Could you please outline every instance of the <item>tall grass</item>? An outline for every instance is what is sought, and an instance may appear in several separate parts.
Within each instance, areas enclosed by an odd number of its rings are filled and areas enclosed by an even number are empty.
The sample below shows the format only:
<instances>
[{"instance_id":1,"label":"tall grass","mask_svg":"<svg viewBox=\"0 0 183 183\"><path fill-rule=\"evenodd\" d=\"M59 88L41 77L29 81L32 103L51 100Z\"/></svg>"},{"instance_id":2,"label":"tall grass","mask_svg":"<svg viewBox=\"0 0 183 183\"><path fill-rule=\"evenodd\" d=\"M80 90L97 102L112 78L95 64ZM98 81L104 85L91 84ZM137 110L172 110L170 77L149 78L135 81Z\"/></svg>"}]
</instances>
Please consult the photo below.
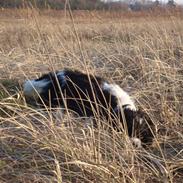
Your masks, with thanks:
<instances>
[{"instance_id":1,"label":"tall grass","mask_svg":"<svg viewBox=\"0 0 183 183\"><path fill-rule=\"evenodd\" d=\"M72 20L69 13L55 11L41 12L34 10L29 9L25 10L0 10L0 74L1 78L0 93L0 178L2 182L108 182L140 182L182 182L183 168L183 106L183 23L181 13L171 14L156 14L128 15L118 13L100 12L74 12ZM136 101L138 106L144 108L151 117L156 126L154 144L148 149L138 149L132 146L129 139L125 134L114 131L110 131L101 126L97 128L85 126L86 122L90 124L90 119L83 119L69 113L61 117L57 108L53 111L37 109L26 104L22 96L21 85L25 79L38 77L43 73L54 70L61 70L65 67L95 74L117 83L129 92ZM107 123L101 120L97 123Z\"/></svg>"}]
</instances>

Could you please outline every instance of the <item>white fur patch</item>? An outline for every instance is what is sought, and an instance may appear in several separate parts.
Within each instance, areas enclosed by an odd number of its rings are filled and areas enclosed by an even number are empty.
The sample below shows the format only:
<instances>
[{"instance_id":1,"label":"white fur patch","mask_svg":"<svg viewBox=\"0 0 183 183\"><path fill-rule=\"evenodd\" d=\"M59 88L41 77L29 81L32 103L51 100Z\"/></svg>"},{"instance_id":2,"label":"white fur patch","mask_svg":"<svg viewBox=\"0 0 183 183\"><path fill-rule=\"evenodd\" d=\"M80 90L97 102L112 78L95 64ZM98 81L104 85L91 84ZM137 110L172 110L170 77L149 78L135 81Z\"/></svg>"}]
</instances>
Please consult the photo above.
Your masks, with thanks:
<instances>
[{"instance_id":1,"label":"white fur patch","mask_svg":"<svg viewBox=\"0 0 183 183\"><path fill-rule=\"evenodd\" d=\"M127 93L128 92L125 92L121 87L120 89L119 85L113 84L109 84L105 82L103 85L103 89L106 90L107 90L113 95L117 97L118 101L118 107L123 107L121 106L127 105L126 108L130 108L131 110L135 110L135 111L137 110L133 101Z\"/></svg>"},{"instance_id":2,"label":"white fur patch","mask_svg":"<svg viewBox=\"0 0 183 183\"><path fill-rule=\"evenodd\" d=\"M136 137L132 138L131 139L132 143L135 147L140 148L142 147L142 143L140 139L138 138L134 138Z\"/></svg>"},{"instance_id":3,"label":"white fur patch","mask_svg":"<svg viewBox=\"0 0 183 183\"><path fill-rule=\"evenodd\" d=\"M57 76L59 79L61 86L62 87L66 84L65 73L64 71L60 71L62 72L59 72L58 71Z\"/></svg>"},{"instance_id":4,"label":"white fur patch","mask_svg":"<svg viewBox=\"0 0 183 183\"><path fill-rule=\"evenodd\" d=\"M28 80L24 83L23 90L25 96L32 97L39 96L36 94L40 94L45 86L51 81L45 80L44 79L39 81L32 80Z\"/></svg>"}]
</instances>

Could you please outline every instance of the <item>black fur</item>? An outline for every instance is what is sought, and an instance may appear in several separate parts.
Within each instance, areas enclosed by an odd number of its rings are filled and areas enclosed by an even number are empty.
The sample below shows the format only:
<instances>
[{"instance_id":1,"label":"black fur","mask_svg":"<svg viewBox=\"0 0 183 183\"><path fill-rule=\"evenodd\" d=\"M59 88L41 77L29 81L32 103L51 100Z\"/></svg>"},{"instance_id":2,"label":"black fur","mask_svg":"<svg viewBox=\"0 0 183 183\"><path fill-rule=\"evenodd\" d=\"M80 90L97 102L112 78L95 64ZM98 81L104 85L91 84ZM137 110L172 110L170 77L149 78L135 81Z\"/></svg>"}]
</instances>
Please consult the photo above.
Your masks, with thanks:
<instances>
[{"instance_id":1,"label":"black fur","mask_svg":"<svg viewBox=\"0 0 183 183\"><path fill-rule=\"evenodd\" d=\"M75 112L81 116L89 116L87 117L96 116L104 117L111 123L112 127L118 130L125 125L124 121L126 121L127 130L130 137L135 136L140 138L144 143L148 144L152 144L153 135L149 127L153 127L152 122L148 116L144 112L137 110L133 110L127 105L122 106L122 109L118 107L118 99L107 90L104 90L102 87L105 81L104 79L92 75L84 74L78 71L64 70L64 80L59 74L59 72L53 72L46 74L39 78L34 81L39 81L43 80L48 83L42 89L37 103L42 104L52 107L63 106L70 110ZM141 117L143 120L143 124L138 123Z\"/></svg>"}]
</instances>

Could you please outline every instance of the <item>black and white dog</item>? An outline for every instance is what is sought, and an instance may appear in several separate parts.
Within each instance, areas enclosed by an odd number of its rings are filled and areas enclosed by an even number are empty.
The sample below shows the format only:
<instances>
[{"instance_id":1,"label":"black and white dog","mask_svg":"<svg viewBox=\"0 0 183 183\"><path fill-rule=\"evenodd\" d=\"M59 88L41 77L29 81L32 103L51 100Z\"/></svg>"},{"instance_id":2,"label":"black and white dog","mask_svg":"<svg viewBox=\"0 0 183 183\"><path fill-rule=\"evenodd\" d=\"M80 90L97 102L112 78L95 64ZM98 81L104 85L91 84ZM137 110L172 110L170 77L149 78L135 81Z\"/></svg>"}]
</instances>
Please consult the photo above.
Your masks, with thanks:
<instances>
[{"instance_id":1,"label":"black and white dog","mask_svg":"<svg viewBox=\"0 0 183 183\"><path fill-rule=\"evenodd\" d=\"M24 93L26 100L36 100L40 105L45 106L56 107L60 106L68 109L75 112L81 116L94 117L98 116L103 117L109 121L112 127L118 130L127 127L127 132L130 137L136 137L144 144L151 144L153 139L153 135L152 128L153 124L151 120L147 114L137 109L133 101L127 93L121 88L116 84L110 84L105 80L99 77L87 74L82 73L77 71L73 71L65 69L65 70L57 72L52 72L48 73L37 79L31 80L26 81L24 85Z\"/></svg>"}]
</instances>

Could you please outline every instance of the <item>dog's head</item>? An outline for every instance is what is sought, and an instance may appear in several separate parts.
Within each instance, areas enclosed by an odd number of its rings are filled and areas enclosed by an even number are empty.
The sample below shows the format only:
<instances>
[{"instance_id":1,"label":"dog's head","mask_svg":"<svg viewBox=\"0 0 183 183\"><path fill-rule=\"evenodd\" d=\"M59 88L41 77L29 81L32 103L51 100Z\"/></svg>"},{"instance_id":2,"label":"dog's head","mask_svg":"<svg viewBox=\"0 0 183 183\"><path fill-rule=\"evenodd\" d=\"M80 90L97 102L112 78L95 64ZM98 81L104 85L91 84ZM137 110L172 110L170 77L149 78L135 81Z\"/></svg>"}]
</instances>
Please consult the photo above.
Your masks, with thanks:
<instances>
[{"instance_id":1,"label":"dog's head","mask_svg":"<svg viewBox=\"0 0 183 183\"><path fill-rule=\"evenodd\" d=\"M136 137L140 139L144 145L148 145L152 144L154 136L153 131L154 133L154 124L147 112L141 109L137 110L132 110L131 108L127 107L126 107L122 110L124 110L124 114L126 121L128 129L129 136L134 137Z\"/></svg>"},{"instance_id":2,"label":"dog's head","mask_svg":"<svg viewBox=\"0 0 183 183\"><path fill-rule=\"evenodd\" d=\"M135 125L133 126L137 125L136 132L136 136L141 139L142 143L145 145L151 145L153 141L154 136L154 132L155 128L153 127L155 127L153 122L147 112L144 111L140 109L138 110L137 110L135 115L134 122Z\"/></svg>"}]
</instances>

